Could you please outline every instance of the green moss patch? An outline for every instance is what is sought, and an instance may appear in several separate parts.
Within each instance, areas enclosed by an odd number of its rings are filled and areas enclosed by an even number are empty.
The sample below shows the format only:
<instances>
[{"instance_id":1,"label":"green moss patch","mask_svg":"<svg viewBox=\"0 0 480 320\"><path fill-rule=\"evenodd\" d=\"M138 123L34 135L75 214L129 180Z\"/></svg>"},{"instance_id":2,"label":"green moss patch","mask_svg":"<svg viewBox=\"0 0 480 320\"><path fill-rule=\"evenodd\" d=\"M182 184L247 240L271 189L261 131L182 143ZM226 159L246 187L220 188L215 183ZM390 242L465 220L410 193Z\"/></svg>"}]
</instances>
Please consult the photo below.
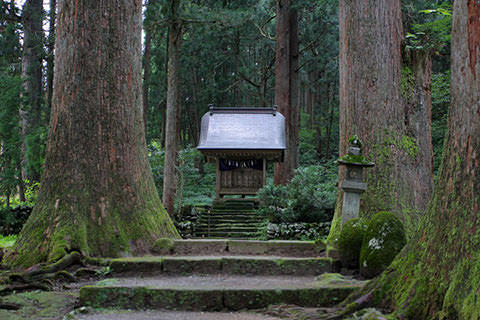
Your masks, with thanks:
<instances>
[{"instance_id":1,"label":"green moss patch","mask_svg":"<svg viewBox=\"0 0 480 320\"><path fill-rule=\"evenodd\" d=\"M62 315L66 314L74 308L78 294L69 292L48 292L35 291L31 292L19 293L9 295L2 298L2 302L7 303L15 304L21 307L17 310L8 310L0 309L0 319L18 320L31 319L58 319L62 317Z\"/></svg>"},{"instance_id":2,"label":"green moss patch","mask_svg":"<svg viewBox=\"0 0 480 320\"><path fill-rule=\"evenodd\" d=\"M363 240L360 255L360 271L361 275L367 278L371 278L379 274L389 266L392 261L404 246L406 242L405 232L402 223L393 213L384 211L376 214L369 223Z\"/></svg>"},{"instance_id":3,"label":"green moss patch","mask_svg":"<svg viewBox=\"0 0 480 320\"><path fill-rule=\"evenodd\" d=\"M338 240L337 245L339 252L341 261L343 266L348 268L357 269L359 268L360 253L364 236L367 230L368 225L365 219L361 218L355 218L348 221L343 227Z\"/></svg>"},{"instance_id":4,"label":"green moss patch","mask_svg":"<svg viewBox=\"0 0 480 320\"><path fill-rule=\"evenodd\" d=\"M152 252L158 254L169 254L173 253L174 247L174 242L172 239L168 238L161 238L157 240L156 240L152 248Z\"/></svg>"}]
</instances>

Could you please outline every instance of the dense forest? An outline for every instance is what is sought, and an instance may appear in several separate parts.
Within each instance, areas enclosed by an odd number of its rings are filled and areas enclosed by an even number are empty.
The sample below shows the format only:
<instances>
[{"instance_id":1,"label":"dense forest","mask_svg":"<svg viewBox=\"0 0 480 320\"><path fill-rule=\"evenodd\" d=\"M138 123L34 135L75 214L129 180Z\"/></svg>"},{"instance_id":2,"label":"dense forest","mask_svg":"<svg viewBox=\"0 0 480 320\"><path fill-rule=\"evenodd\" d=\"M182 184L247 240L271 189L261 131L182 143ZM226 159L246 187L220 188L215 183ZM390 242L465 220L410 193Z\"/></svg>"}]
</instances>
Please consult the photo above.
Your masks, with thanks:
<instances>
[{"instance_id":1,"label":"dense forest","mask_svg":"<svg viewBox=\"0 0 480 320\"><path fill-rule=\"evenodd\" d=\"M143 50L143 101L147 143L157 186L161 195L163 187L163 161L166 133L168 77L169 46L179 46L174 53L176 57L178 109L176 123L177 147L183 160L179 171L193 170L194 148L198 142L200 127L200 118L208 109L209 104L224 106L270 106L275 104L275 39L276 14L275 1L179 1L173 11L167 1L149 1L144 3ZM18 1L2 1L2 63L2 103L1 124L2 154L1 189L3 206L16 206L22 201L30 201L38 185L43 168L52 96L55 30L55 11L50 8L55 6L57 2L27 1L21 7ZM298 132L299 166L306 166L327 163L339 156L339 122L338 1L316 1L297 1L294 6L297 12L298 34L295 40L298 44L297 81L295 96L298 106ZM434 170L438 170L446 125L449 96L450 1L403 1L402 8L405 38L403 46L404 53L403 86L407 87L412 70L407 60L418 53L426 55L431 61L432 138L434 154ZM181 32L181 41L169 42L171 32ZM186 189L192 188L193 181L182 182Z\"/></svg>"},{"instance_id":2,"label":"dense forest","mask_svg":"<svg viewBox=\"0 0 480 320\"><path fill-rule=\"evenodd\" d=\"M478 74L480 70L480 5L474 0L358 0L346 1L324 0L179 0L85 1L3 0L0 9L0 244L4 268L28 268L46 262L46 270L81 261L106 266L100 259L110 257L141 256L166 249L171 254L177 239L223 237L210 231L213 213L220 219L230 209L242 219L241 209L252 213L247 217L254 230L244 222L225 238L252 237L257 240L301 240L323 248L322 254L337 262L337 270L362 280L372 279L345 300L336 318L373 306L403 319L479 319L478 270L479 157ZM196 149L200 139L202 116L217 107L241 107L278 112L285 118L285 148L281 162L263 164L267 182L253 199L241 195L218 199L219 164ZM344 221L349 192L362 193L355 219ZM202 230L202 219L208 219L207 231ZM351 166L369 167L363 171L353 170ZM352 187L346 187L345 181L355 181Z\"/></svg>"}]
</instances>

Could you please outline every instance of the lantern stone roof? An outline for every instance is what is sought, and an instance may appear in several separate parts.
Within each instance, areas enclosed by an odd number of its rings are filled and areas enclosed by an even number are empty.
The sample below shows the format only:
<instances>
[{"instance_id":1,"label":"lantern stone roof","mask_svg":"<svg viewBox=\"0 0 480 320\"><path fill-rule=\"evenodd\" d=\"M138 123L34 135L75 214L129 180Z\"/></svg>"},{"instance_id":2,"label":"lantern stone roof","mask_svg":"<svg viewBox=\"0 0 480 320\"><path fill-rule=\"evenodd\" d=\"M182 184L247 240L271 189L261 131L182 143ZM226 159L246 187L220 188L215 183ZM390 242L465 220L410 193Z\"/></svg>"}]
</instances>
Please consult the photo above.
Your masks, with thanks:
<instances>
[{"instance_id":1,"label":"lantern stone roof","mask_svg":"<svg viewBox=\"0 0 480 320\"><path fill-rule=\"evenodd\" d=\"M263 158L276 161L283 161L284 151L286 147L285 130L285 119L283 115L276 111L276 107L270 108L262 108L248 107L232 108L214 107L211 105L210 110L202 117L200 139L197 149L207 156L213 157L243 159L256 158L258 159Z\"/></svg>"}]
</instances>

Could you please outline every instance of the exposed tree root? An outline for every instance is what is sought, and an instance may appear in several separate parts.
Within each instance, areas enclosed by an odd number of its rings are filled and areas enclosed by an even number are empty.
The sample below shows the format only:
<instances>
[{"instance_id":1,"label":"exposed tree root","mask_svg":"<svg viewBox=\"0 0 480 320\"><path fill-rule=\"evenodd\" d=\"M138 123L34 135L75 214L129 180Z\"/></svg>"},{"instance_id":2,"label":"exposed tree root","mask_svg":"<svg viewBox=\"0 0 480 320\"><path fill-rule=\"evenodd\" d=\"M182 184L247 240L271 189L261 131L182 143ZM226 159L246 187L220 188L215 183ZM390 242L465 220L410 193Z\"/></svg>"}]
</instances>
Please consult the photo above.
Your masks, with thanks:
<instances>
[{"instance_id":1,"label":"exposed tree root","mask_svg":"<svg viewBox=\"0 0 480 320\"><path fill-rule=\"evenodd\" d=\"M0 296L8 295L14 292L21 292L35 290L52 291L60 283L71 283L83 278L91 278L100 276L102 274L97 270L99 266L106 265L103 259L96 259L84 257L78 252L71 252L56 262L46 265L36 265L30 268L20 272L7 272L0 280L6 285L0 288ZM93 266L93 268L87 266Z\"/></svg>"},{"instance_id":2,"label":"exposed tree root","mask_svg":"<svg viewBox=\"0 0 480 320\"><path fill-rule=\"evenodd\" d=\"M0 309L7 310L11 310L15 311L20 309L21 307L21 305L13 303L4 302L0 302Z\"/></svg>"},{"instance_id":3,"label":"exposed tree root","mask_svg":"<svg viewBox=\"0 0 480 320\"><path fill-rule=\"evenodd\" d=\"M44 284L40 283L28 283L26 284L15 284L6 286L1 289L0 290L0 296L5 296L10 294L14 292L21 292L35 290L49 291L50 287Z\"/></svg>"}]
</instances>

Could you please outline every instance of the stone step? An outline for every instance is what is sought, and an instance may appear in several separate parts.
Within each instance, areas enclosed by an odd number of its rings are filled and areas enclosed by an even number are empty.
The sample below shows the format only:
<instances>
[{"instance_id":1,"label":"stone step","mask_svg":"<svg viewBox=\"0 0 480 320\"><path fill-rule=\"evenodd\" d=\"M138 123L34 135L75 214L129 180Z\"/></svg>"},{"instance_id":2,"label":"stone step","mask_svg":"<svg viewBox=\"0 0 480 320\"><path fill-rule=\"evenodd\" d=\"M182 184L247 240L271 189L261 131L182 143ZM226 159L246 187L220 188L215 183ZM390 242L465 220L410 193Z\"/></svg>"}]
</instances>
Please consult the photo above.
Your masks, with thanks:
<instances>
[{"instance_id":1,"label":"stone step","mask_svg":"<svg viewBox=\"0 0 480 320\"><path fill-rule=\"evenodd\" d=\"M251 225L247 227L243 226L242 225L238 226L234 224L226 225L221 225L213 224L209 226L207 225L197 225L195 228L195 232L209 232L207 231L214 232L228 232L236 231L243 232L252 232L256 233L259 229L258 226L253 226Z\"/></svg>"},{"instance_id":2,"label":"stone step","mask_svg":"<svg viewBox=\"0 0 480 320\"><path fill-rule=\"evenodd\" d=\"M208 217L203 217L197 220L198 223L209 223L207 222L214 223L230 223L230 222L224 222L227 221L231 221L232 224L233 223L239 223L256 224L263 223L264 219L248 217L214 217L206 218Z\"/></svg>"},{"instance_id":3,"label":"stone step","mask_svg":"<svg viewBox=\"0 0 480 320\"><path fill-rule=\"evenodd\" d=\"M215 222L217 223L211 223L210 226L214 226L218 228L227 228L231 227L242 228L253 228L257 229L258 228L258 224L252 223L246 223L243 221L239 222L231 223L221 223ZM207 223L204 222L196 224L196 229L200 228L207 227L210 225Z\"/></svg>"},{"instance_id":4,"label":"stone step","mask_svg":"<svg viewBox=\"0 0 480 320\"><path fill-rule=\"evenodd\" d=\"M90 312L86 314L75 315L71 320L132 320L136 319L147 320L226 320L283 320L280 318L267 315L253 311L223 312L184 311L162 310L124 310L115 308L117 309L101 309L97 310L93 313Z\"/></svg>"},{"instance_id":5,"label":"stone step","mask_svg":"<svg viewBox=\"0 0 480 320\"><path fill-rule=\"evenodd\" d=\"M211 220L205 219L199 219L201 220L197 220L197 225L202 224L240 224L253 225L255 226L263 224L263 220L243 219L233 220L235 219L209 219Z\"/></svg>"},{"instance_id":6,"label":"stone step","mask_svg":"<svg viewBox=\"0 0 480 320\"><path fill-rule=\"evenodd\" d=\"M298 241L276 240L265 241L257 240L210 239L181 239L175 240L165 239L168 243L163 251L157 253L163 255L193 255L197 256L202 255L215 255L219 256L228 255L252 255L256 256L261 255L291 257L313 257L324 256L326 247L325 244L319 241Z\"/></svg>"},{"instance_id":7,"label":"stone step","mask_svg":"<svg viewBox=\"0 0 480 320\"><path fill-rule=\"evenodd\" d=\"M334 281L325 281L323 277L260 277L214 275L210 276L167 277L161 276L142 278L117 278L103 280L92 286L85 286L80 289L80 305L98 308L112 307L127 309L155 309L178 310L210 311L251 309L264 308L271 304L287 303L305 307L328 307L339 303L355 290L362 287L364 283L356 280L343 279Z\"/></svg>"},{"instance_id":8,"label":"stone step","mask_svg":"<svg viewBox=\"0 0 480 320\"><path fill-rule=\"evenodd\" d=\"M265 220L263 218L249 217L201 217L196 221L199 222L207 222L224 223L229 223L224 221L230 221L233 223L261 223Z\"/></svg>"},{"instance_id":9,"label":"stone step","mask_svg":"<svg viewBox=\"0 0 480 320\"><path fill-rule=\"evenodd\" d=\"M256 257L248 256L147 256L143 257L123 258L109 260L108 264L112 273L116 275L128 275L130 274L138 276L145 275L184 275L207 274L250 275L262 275L277 276L286 275L309 276L319 275L326 272L338 271L338 264L333 260L325 257L311 258L286 257L264 256Z\"/></svg>"},{"instance_id":10,"label":"stone step","mask_svg":"<svg viewBox=\"0 0 480 320\"><path fill-rule=\"evenodd\" d=\"M246 217L233 217L235 218L229 217L211 217L210 219L202 217L196 221L199 223L229 223L224 221L231 221L231 223L241 223L258 224L263 222L264 220L262 219Z\"/></svg>"},{"instance_id":11,"label":"stone step","mask_svg":"<svg viewBox=\"0 0 480 320\"><path fill-rule=\"evenodd\" d=\"M197 237L210 238L215 238L219 239L223 238L238 239L246 239L248 238L253 239L258 238L258 234L250 232L232 231L225 232L219 231L215 232L211 231L212 232L195 232L195 236Z\"/></svg>"},{"instance_id":12,"label":"stone step","mask_svg":"<svg viewBox=\"0 0 480 320\"><path fill-rule=\"evenodd\" d=\"M209 217L207 216L214 217L243 217L262 218L263 220L264 216L263 215L251 213L237 212L211 212L209 213L201 214L200 217Z\"/></svg>"}]
</instances>

